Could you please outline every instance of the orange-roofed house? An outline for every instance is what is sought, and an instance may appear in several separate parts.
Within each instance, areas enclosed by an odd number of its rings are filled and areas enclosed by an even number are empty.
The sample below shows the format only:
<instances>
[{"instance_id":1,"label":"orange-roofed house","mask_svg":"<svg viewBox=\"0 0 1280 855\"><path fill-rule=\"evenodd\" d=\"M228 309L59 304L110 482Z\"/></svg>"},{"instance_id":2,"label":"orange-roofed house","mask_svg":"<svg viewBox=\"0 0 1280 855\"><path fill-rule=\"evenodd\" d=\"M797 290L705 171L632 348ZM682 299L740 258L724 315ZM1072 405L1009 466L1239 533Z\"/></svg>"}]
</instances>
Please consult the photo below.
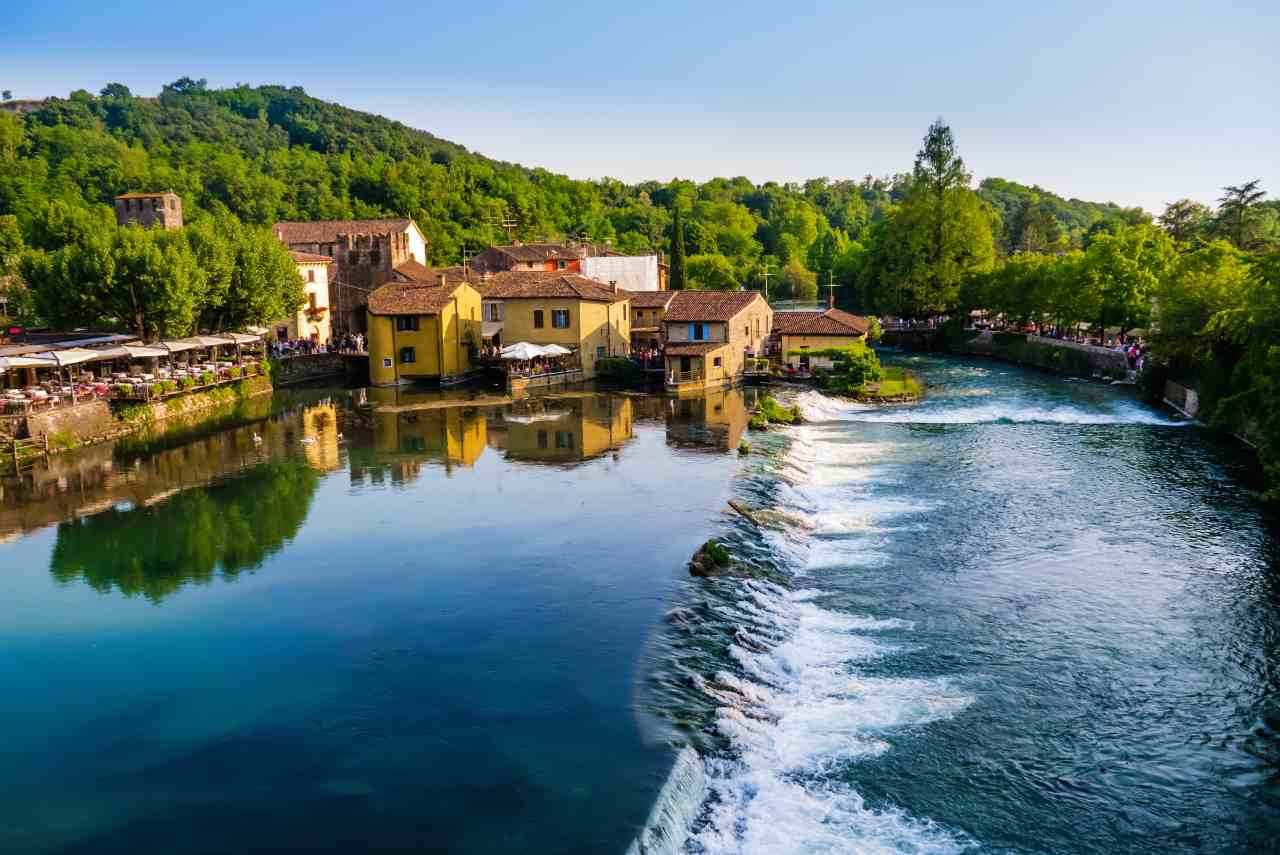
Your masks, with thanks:
<instances>
[{"instance_id":1,"label":"orange-roofed house","mask_svg":"<svg viewBox=\"0 0 1280 855\"><path fill-rule=\"evenodd\" d=\"M481 298L479 292L450 268L435 268L397 266L394 280L369 293L367 305L368 344L371 382L378 387L418 382L448 385L465 380L475 367L481 341Z\"/></svg>"},{"instance_id":2,"label":"orange-roofed house","mask_svg":"<svg viewBox=\"0 0 1280 855\"><path fill-rule=\"evenodd\" d=\"M870 321L865 317L854 315L834 308L821 311L779 311L773 315L773 335L781 364L797 372L805 374L817 369L831 370L834 361L829 357L809 354L833 348L848 347L865 341Z\"/></svg>"},{"instance_id":3,"label":"orange-roofed house","mask_svg":"<svg viewBox=\"0 0 1280 855\"><path fill-rule=\"evenodd\" d=\"M666 388L672 392L731 385L744 379L748 358L763 357L774 314L760 292L736 291L676 291L666 309L664 319Z\"/></svg>"}]
</instances>

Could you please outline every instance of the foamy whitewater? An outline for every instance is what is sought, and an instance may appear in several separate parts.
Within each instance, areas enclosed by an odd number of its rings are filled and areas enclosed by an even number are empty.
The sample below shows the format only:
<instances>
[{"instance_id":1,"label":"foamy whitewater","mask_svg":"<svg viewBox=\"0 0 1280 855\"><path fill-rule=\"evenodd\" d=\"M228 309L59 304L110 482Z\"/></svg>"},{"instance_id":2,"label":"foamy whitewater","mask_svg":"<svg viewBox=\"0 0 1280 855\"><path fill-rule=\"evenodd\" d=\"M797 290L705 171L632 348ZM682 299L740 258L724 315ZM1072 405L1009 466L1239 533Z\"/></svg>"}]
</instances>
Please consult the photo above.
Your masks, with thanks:
<instances>
[{"instance_id":1,"label":"foamy whitewater","mask_svg":"<svg viewBox=\"0 0 1280 855\"><path fill-rule=\"evenodd\" d=\"M890 614L850 614L826 606L823 581L873 571L890 560L894 533L927 525L928 503L884 498L875 488L908 478L914 445L882 430L856 430L850 423L945 425L994 423L1171 425L1178 423L1132 401L1117 399L1100 408L993 399L983 389L970 389L911 407L872 408L806 391L796 396L807 423L789 430L756 478L757 500L767 488L768 510L803 522L780 530L765 530L731 544L748 563L768 554L769 573L717 581L700 606L680 610L675 620L697 641L687 647L707 649L727 639L727 662L701 672L690 656L676 667L713 710L708 725L718 744L703 752L704 774L690 774L687 748L634 852L742 853L952 853L977 845L969 835L880 800L872 807L841 772L853 764L872 763L894 749L895 735L959 716L978 701L968 674L884 677L885 668L867 668L913 648L913 625ZM678 803L700 799L696 810Z\"/></svg>"}]
</instances>

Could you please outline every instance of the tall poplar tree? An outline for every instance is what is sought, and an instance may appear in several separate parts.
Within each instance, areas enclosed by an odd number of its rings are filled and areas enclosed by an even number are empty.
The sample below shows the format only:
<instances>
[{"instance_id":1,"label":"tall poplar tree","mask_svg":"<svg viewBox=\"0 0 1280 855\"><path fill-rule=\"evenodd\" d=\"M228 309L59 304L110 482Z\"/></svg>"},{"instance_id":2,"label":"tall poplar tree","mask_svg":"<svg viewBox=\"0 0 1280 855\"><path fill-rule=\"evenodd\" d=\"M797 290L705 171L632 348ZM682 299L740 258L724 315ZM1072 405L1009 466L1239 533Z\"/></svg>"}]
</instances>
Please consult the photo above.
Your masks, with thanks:
<instances>
[{"instance_id":1,"label":"tall poplar tree","mask_svg":"<svg viewBox=\"0 0 1280 855\"><path fill-rule=\"evenodd\" d=\"M1234 245L1240 249L1250 249L1249 223L1253 208L1266 196L1266 191L1260 189L1260 179L1255 179L1240 185L1223 187L1224 194L1219 200L1219 213L1225 232Z\"/></svg>"},{"instance_id":2,"label":"tall poplar tree","mask_svg":"<svg viewBox=\"0 0 1280 855\"><path fill-rule=\"evenodd\" d=\"M687 268L683 222L680 206L678 200L673 206L672 235L672 241L670 262L669 285L670 290L684 290L687 286Z\"/></svg>"}]
</instances>

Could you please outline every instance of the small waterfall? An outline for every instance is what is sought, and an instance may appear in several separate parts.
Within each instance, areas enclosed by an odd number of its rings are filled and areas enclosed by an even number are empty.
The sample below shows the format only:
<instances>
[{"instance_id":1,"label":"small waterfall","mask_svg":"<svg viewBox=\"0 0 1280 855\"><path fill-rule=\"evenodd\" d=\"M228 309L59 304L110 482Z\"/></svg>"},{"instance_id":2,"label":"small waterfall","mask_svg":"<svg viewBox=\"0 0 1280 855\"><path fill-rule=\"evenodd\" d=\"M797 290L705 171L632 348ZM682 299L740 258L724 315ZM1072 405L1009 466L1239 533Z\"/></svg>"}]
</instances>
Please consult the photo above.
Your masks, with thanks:
<instances>
[{"instance_id":1,"label":"small waterfall","mask_svg":"<svg viewBox=\"0 0 1280 855\"><path fill-rule=\"evenodd\" d=\"M682 850L692 824L706 796L706 781L703 761L692 747L685 747L678 754L673 768L659 795L643 829L627 851L627 855L674 855Z\"/></svg>"}]
</instances>

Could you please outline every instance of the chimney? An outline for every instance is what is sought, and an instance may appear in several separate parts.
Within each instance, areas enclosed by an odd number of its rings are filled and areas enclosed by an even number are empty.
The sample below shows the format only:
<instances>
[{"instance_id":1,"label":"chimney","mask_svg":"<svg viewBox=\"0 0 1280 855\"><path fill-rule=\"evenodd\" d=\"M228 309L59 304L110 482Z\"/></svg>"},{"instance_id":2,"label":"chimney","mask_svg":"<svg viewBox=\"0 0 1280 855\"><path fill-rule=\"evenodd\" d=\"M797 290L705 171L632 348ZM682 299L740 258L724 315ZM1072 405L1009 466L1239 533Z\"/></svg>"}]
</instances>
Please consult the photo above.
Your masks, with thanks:
<instances>
[{"instance_id":1,"label":"chimney","mask_svg":"<svg viewBox=\"0 0 1280 855\"><path fill-rule=\"evenodd\" d=\"M439 281L439 285L443 287L446 285L446 275L442 270L438 275Z\"/></svg>"}]
</instances>

